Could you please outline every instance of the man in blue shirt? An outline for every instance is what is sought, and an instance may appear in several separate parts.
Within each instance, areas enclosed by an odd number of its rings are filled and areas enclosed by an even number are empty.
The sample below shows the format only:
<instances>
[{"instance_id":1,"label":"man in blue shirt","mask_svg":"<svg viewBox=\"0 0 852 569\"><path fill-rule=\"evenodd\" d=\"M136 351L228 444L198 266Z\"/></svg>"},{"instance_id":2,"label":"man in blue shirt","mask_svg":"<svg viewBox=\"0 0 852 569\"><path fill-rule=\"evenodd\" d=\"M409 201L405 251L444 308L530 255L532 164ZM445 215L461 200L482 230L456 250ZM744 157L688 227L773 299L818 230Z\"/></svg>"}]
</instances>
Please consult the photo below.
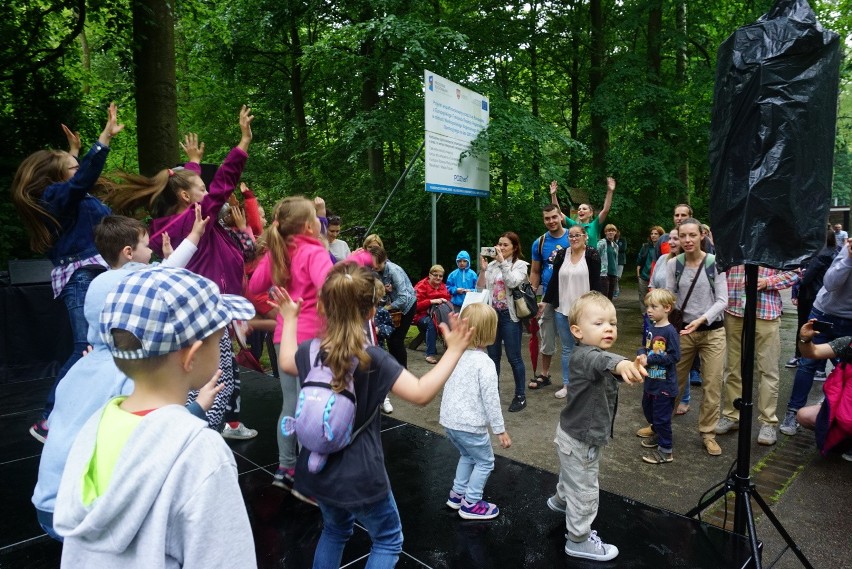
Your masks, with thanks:
<instances>
[{"instance_id":1,"label":"man in blue shirt","mask_svg":"<svg viewBox=\"0 0 852 569\"><path fill-rule=\"evenodd\" d=\"M529 279L534 290L538 290L540 284L542 297L546 291L552 275L553 267L553 260L558 250L568 248L567 230L562 225L562 214L558 206L554 204L549 204L542 209L544 222L547 232L534 241L532 246L531 267ZM555 352L557 334L554 319L554 311L552 305L541 302L538 316L540 324L539 336L542 372L529 382L530 389L534 389L551 384L550 369L552 357Z\"/></svg>"}]
</instances>

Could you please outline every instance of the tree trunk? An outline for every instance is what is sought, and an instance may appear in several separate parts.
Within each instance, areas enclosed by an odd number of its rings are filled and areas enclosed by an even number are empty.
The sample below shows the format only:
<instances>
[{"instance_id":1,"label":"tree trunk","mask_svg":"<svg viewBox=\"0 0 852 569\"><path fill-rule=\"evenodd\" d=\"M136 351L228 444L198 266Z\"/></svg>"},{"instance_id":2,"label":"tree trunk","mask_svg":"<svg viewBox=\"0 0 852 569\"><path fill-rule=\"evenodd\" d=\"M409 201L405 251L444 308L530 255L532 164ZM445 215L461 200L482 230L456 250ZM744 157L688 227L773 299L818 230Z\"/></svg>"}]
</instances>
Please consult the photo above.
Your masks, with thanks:
<instances>
[{"instance_id":1,"label":"tree trunk","mask_svg":"<svg viewBox=\"0 0 852 569\"><path fill-rule=\"evenodd\" d=\"M530 41L529 49L531 81L530 91L531 105L531 115L537 119L540 117L539 86L539 77L537 44L538 28L537 30L538 10L538 2L532 2L530 12L530 29L529 33ZM540 154L537 150L532 163L532 167L533 180L536 182L533 190L536 202L538 202L541 192L540 177L541 179L540 163L539 158Z\"/></svg>"},{"instance_id":2,"label":"tree trunk","mask_svg":"<svg viewBox=\"0 0 852 569\"><path fill-rule=\"evenodd\" d=\"M676 59L675 78L678 88L682 90L686 83L687 49L687 8L685 0L678 0L676 10L676 17L678 32L678 38ZM688 203L689 183L689 161L686 141L681 138L677 175L682 185L682 189L679 196L679 203Z\"/></svg>"},{"instance_id":3,"label":"tree trunk","mask_svg":"<svg viewBox=\"0 0 852 569\"><path fill-rule=\"evenodd\" d=\"M82 66L86 73L82 82L82 91L83 95L88 95L91 89L89 73L91 72L91 51L87 39L85 28L81 32L79 36L82 60Z\"/></svg>"},{"instance_id":4,"label":"tree trunk","mask_svg":"<svg viewBox=\"0 0 852 569\"><path fill-rule=\"evenodd\" d=\"M133 56L135 75L135 95L137 110L137 134L139 169L143 175L152 175L158 171L176 164L179 159L177 121L177 101L175 67L174 23L173 6L168 0L132 0L133 24Z\"/></svg>"},{"instance_id":5,"label":"tree trunk","mask_svg":"<svg viewBox=\"0 0 852 569\"><path fill-rule=\"evenodd\" d=\"M590 0L591 38L589 84L590 99L594 102L597 92L603 80L603 68L606 45L601 0ZM593 104L590 116L590 124L592 147L592 175L595 184L603 184L606 174L606 157L608 146L608 133L603 123L603 116L595 109L600 107Z\"/></svg>"}]
</instances>

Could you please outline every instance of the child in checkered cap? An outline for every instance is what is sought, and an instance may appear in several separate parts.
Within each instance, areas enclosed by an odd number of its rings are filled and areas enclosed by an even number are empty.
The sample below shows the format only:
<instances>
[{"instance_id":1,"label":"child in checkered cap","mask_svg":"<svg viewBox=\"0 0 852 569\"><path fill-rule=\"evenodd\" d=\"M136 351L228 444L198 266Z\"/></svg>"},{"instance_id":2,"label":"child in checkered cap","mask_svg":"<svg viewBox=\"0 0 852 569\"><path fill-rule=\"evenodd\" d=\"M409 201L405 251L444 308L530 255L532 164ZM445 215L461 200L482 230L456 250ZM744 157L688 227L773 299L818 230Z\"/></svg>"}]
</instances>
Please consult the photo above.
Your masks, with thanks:
<instances>
[{"instance_id":1,"label":"child in checkered cap","mask_svg":"<svg viewBox=\"0 0 852 569\"><path fill-rule=\"evenodd\" d=\"M238 483L234 457L219 434L207 428L205 422L191 415L184 406L187 390L200 388L217 374L219 343L226 325L234 319L247 320L255 314L252 305L241 296L222 294L213 282L183 269L147 268L130 273L108 297L100 318L100 336L109 348L118 369L134 380L135 388L129 396L115 398L87 421L71 449L61 482L54 515L54 528L64 539L62 565L70 567L159 567L169 565L213 567L256 567L252 534Z\"/></svg>"}]
</instances>

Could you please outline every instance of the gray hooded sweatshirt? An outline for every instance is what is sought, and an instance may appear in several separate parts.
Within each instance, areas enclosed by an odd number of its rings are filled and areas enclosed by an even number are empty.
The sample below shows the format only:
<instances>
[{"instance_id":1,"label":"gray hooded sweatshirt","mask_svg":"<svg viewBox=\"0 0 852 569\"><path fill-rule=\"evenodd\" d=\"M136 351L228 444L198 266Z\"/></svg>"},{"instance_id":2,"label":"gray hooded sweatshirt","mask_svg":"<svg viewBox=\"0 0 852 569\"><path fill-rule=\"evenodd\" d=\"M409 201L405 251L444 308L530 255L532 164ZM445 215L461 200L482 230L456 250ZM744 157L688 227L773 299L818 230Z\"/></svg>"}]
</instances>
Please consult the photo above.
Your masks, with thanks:
<instances>
[{"instance_id":1,"label":"gray hooded sweatshirt","mask_svg":"<svg viewBox=\"0 0 852 569\"><path fill-rule=\"evenodd\" d=\"M252 532L237 479L237 469L232 453L219 434L207 428L205 423L177 405L169 405L147 414L130 436L119 457L107 489L86 507L82 500L84 479L92 457L102 412L96 413L84 426L72 447L59 489L54 516L54 528L64 539L62 567L141 569L168 568L257 568Z\"/></svg>"}]
</instances>

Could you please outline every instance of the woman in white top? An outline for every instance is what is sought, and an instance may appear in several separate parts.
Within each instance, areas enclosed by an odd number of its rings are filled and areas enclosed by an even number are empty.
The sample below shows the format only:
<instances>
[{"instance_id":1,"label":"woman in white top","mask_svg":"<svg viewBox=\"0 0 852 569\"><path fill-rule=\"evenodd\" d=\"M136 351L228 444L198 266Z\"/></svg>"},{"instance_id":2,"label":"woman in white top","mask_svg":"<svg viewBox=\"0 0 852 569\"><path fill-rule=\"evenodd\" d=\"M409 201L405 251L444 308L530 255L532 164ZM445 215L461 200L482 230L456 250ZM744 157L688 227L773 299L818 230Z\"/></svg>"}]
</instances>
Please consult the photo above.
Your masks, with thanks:
<instances>
[{"instance_id":1,"label":"woman in white top","mask_svg":"<svg viewBox=\"0 0 852 569\"><path fill-rule=\"evenodd\" d=\"M592 290L601 291L601 278L600 274L601 260L597 250L588 246L586 230L580 225L574 225L568 230L569 248L558 251L554 259L552 275L543 301L553 306L555 322L562 348L561 355L563 387L554 394L558 399L566 397L569 378L568 362L575 343L569 327L568 315L573 302L584 294Z\"/></svg>"},{"instance_id":2,"label":"woman in white top","mask_svg":"<svg viewBox=\"0 0 852 569\"><path fill-rule=\"evenodd\" d=\"M507 358L512 369L515 386L515 395L508 409L509 413L520 411L526 407L525 390L526 385L525 374L525 367L521 354L521 345L522 325L516 314L511 289L518 287L527 279L528 263L522 259L521 248L518 235L513 232L507 232L501 235L495 247L496 253L494 260L489 263L484 257L480 257L480 268L477 284L478 289L487 288L491 293L491 302L498 315L497 333L495 342L487 348L488 354L495 363L498 379L500 372L500 362L502 354L502 346L505 345Z\"/></svg>"},{"instance_id":3,"label":"woman in white top","mask_svg":"<svg viewBox=\"0 0 852 569\"><path fill-rule=\"evenodd\" d=\"M715 439L715 430L720 414L720 398L726 347L726 338L723 326L723 315L728 299L726 275L715 267L715 257L701 250L701 224L695 218L686 218L678 228L681 249L683 253L668 262L666 266L667 279L666 288L674 292L677 298L677 307L683 311L684 329L680 331L681 357L677 365L679 392L684 393L695 354L700 354L703 371L703 391L699 417L699 428L706 451L712 456L721 455L721 449Z\"/></svg>"}]
</instances>

